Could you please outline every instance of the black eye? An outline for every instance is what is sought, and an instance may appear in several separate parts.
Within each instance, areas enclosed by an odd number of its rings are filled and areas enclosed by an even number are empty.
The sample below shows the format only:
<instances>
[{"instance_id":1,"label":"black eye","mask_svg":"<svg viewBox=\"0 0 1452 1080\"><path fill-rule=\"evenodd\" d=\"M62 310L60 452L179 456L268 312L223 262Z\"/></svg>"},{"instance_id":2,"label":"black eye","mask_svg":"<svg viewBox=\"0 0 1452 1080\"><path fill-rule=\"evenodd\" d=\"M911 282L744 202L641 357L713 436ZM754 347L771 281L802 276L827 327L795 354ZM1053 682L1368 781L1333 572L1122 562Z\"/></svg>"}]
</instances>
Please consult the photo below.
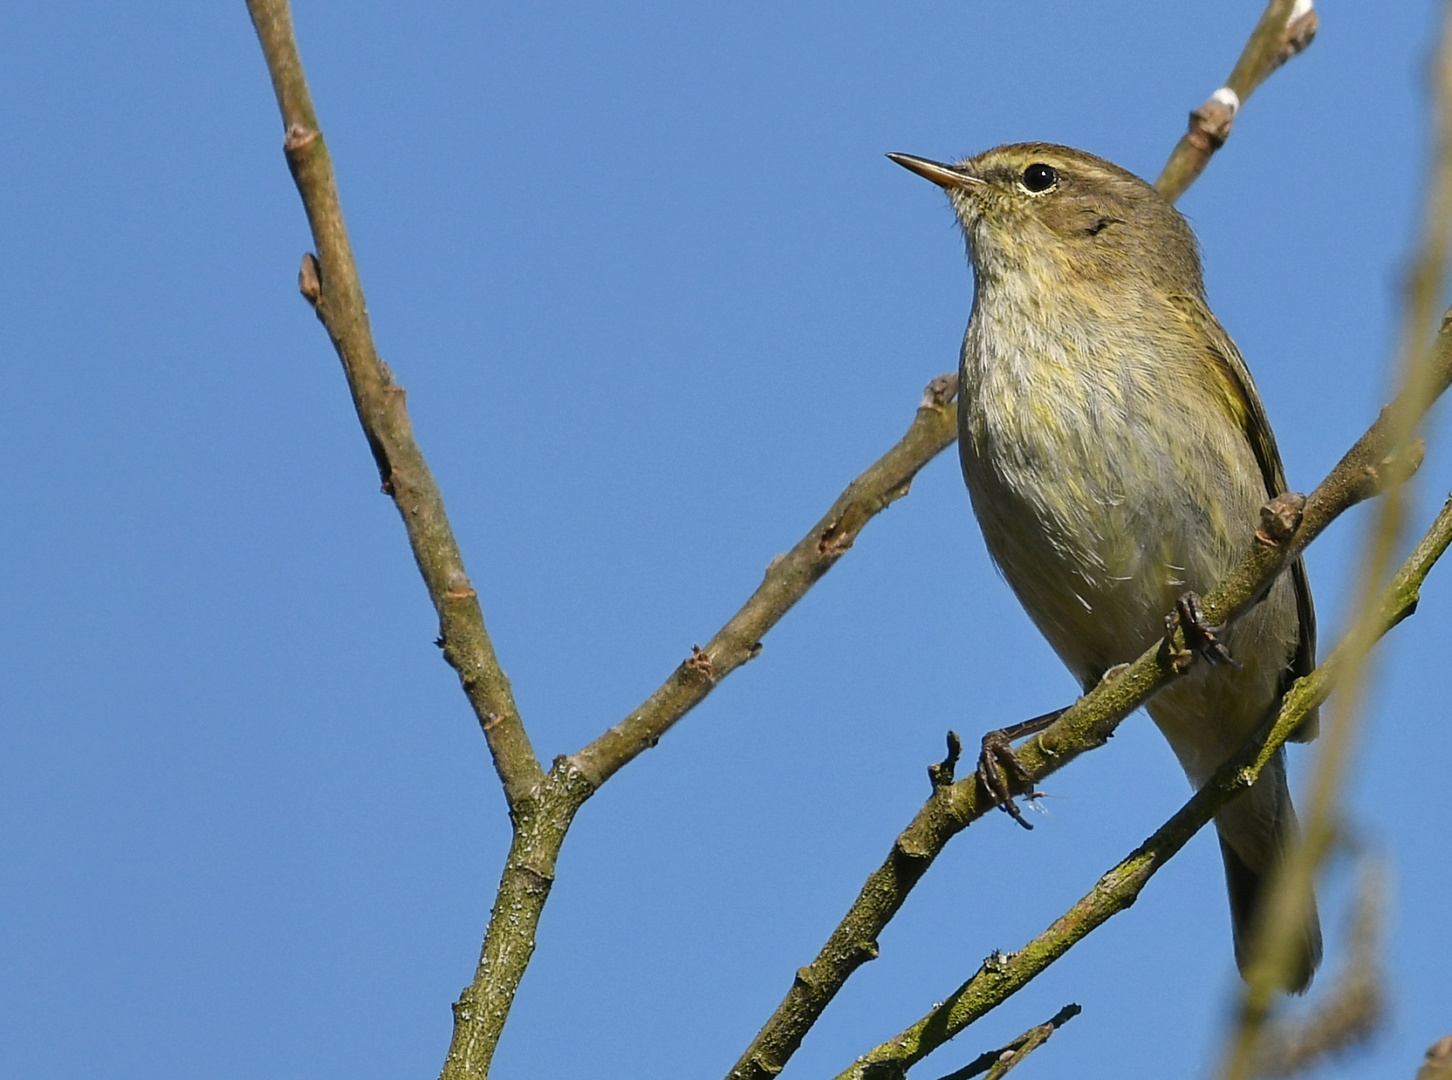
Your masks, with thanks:
<instances>
[{"instance_id":1,"label":"black eye","mask_svg":"<svg viewBox=\"0 0 1452 1080\"><path fill-rule=\"evenodd\" d=\"M1059 178L1056 170L1051 166L1041 163L1034 163L1027 167L1022 176L1022 183L1027 190L1034 193L1040 193L1048 190L1057 184Z\"/></svg>"}]
</instances>

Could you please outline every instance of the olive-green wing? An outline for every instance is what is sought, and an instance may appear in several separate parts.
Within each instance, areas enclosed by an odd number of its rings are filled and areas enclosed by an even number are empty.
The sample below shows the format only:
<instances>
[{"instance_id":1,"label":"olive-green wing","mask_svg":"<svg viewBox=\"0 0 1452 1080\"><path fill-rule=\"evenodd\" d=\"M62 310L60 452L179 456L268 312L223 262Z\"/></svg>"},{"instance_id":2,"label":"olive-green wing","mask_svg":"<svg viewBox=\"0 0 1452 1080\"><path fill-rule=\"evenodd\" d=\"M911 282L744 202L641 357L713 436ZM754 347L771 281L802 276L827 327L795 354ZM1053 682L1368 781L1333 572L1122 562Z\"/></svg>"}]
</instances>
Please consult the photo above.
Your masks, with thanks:
<instances>
[{"instance_id":1,"label":"olive-green wing","mask_svg":"<svg viewBox=\"0 0 1452 1080\"><path fill-rule=\"evenodd\" d=\"M1261 470L1268 498L1274 498L1287 490L1283 466L1265 410L1248 369L1236 346L1200 297L1175 296L1180 311L1196 332L1196 337L1208 343L1209 356L1225 390L1230 411L1239 420ZM1298 612L1299 634L1296 652L1283 680L1281 692L1287 691L1293 681L1310 673L1315 667L1316 641L1315 613L1304 562L1298 557L1290 568ZM1293 737L1295 741L1308 742L1318 734L1318 715L1313 711Z\"/></svg>"}]
</instances>

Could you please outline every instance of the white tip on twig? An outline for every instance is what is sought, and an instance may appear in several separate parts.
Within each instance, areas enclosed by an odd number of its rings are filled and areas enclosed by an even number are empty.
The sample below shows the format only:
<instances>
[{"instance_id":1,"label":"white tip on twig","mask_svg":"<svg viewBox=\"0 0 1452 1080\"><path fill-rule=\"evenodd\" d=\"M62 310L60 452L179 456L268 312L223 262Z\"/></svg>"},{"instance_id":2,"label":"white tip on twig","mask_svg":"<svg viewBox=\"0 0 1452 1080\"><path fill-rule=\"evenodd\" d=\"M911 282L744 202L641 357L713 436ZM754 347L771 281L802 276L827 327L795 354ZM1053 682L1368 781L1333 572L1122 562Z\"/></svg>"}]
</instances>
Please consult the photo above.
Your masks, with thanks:
<instances>
[{"instance_id":1,"label":"white tip on twig","mask_svg":"<svg viewBox=\"0 0 1452 1080\"><path fill-rule=\"evenodd\" d=\"M1241 104L1240 98L1235 91L1228 87L1222 86L1211 95L1212 99L1225 106L1229 111L1232 118L1237 114Z\"/></svg>"}]
</instances>

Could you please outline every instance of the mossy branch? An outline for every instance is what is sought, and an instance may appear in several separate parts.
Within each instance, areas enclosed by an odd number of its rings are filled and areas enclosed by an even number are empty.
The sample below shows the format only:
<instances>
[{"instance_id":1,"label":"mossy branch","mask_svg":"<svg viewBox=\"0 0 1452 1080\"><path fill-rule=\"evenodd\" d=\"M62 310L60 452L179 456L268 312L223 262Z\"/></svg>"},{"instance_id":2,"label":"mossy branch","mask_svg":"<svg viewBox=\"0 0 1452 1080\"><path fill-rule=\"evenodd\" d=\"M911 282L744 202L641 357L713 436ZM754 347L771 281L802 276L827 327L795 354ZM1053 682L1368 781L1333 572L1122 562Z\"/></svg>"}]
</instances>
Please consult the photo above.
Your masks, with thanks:
<instances>
[{"instance_id":1,"label":"mossy branch","mask_svg":"<svg viewBox=\"0 0 1452 1080\"><path fill-rule=\"evenodd\" d=\"M870 876L848 912L812 963L799 970L787 995L730 1072L728 1080L767 1080L780 1072L805 1035L854 971L877 954L876 939L948 841L995 805L976 777L935 785L935 791L894 844L883 864ZM1400 397L1386 409L1308 498L1284 494L1266 505L1262 525L1239 564L1217 588L1202 599L1211 624L1229 623L1258 600L1287 566L1345 510L1406 479L1421 462L1419 443L1388 457L1396 433L1390 418L1431 407L1419 386L1415 402ZM1177 659L1186 646L1178 629L1173 639L1149 648L1133 663L1111 670L1095 688L1064 711L1054 723L1015 752L1026 776L1010 781L1022 793L1081 755L1106 743L1120 722L1185 670ZM1452 316L1450 310L1430 356L1438 395L1452 382Z\"/></svg>"},{"instance_id":2,"label":"mossy branch","mask_svg":"<svg viewBox=\"0 0 1452 1080\"><path fill-rule=\"evenodd\" d=\"M1313 672L1301 679L1287 693L1273 722L1219 769L1201 789L1149 839L1098 881L1093 889L1048 928L1019 951L1009 954L995 953L945 1001L899 1035L868 1052L838 1076L837 1080L866 1080L874 1076L903 1075L907 1069L1014 994L1098 926L1133 904L1148 881L1220 809L1254 782L1278 750L1356 662L1355 643L1344 640ZM1452 499L1448 500L1428 531L1384 590L1376 610L1375 637L1380 637L1415 611L1422 582L1452 541Z\"/></svg>"}]
</instances>

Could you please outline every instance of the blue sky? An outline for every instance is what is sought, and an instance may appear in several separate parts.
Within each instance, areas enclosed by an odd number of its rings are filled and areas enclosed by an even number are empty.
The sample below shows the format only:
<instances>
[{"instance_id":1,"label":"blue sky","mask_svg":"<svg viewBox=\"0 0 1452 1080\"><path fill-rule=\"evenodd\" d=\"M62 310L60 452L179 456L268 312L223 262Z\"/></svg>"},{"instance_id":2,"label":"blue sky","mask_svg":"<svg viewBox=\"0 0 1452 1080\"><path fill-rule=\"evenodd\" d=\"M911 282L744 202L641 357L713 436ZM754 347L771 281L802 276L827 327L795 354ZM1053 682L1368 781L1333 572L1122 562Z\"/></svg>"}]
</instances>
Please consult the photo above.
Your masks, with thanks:
<instances>
[{"instance_id":1,"label":"blue sky","mask_svg":"<svg viewBox=\"0 0 1452 1080\"><path fill-rule=\"evenodd\" d=\"M12 1076L243 1077L433 1075L443 1061L453 1000L471 975L509 830L482 736L432 642L436 623L353 416L335 357L294 283L307 229L280 152L281 128L244 5L57 3L9 7L0 36L2 450L10 495L0 526L0 965L0 1071ZM972 291L960 237L942 194L883 158L891 150L950 160L1008 140L1065 141L1153 177L1195 106L1223 80L1262 4L1107 3L838 5L298 5L295 18L383 352L401 380L538 752L573 751L647 695L696 642L704 642L849 481L902 433L925 382L954 365ZM942 456L765 642L764 652L588 804L577 820L494 1074L500 1077L718 1077L727 1070L920 804L948 727L968 737L1068 702L1076 689L989 565L951 455ZM1434 4L1325 5L1320 39L1252 98L1228 146L1181 204L1201 237L1211 302L1256 372L1294 487L1309 489L1377 412L1425 160L1423 87ZM1186 785L1168 750L1141 714L1105 748L1055 776L1032 834L995 814L954 841L788 1068L786 1077L829 1076L945 996L990 953L1034 936L1182 802ZM942 1075L1076 1000L1085 1012L1022 1068L1022 1077L1203 1076L1235 987L1218 851L1206 833L1154 880L1138 903L919 1070ZM1353 835L1390 865L1389 1024L1372 1047L1328 1075L1409 1080L1426 1045L1452 1029L1447 684L1452 568L1440 567L1387 649L1349 805ZM1336 636L1364 514L1352 514L1309 553L1325 644ZM1436 432L1418 488L1424 521L1452 483L1447 440ZM1345 936L1346 866L1323 891L1332 972Z\"/></svg>"}]
</instances>

